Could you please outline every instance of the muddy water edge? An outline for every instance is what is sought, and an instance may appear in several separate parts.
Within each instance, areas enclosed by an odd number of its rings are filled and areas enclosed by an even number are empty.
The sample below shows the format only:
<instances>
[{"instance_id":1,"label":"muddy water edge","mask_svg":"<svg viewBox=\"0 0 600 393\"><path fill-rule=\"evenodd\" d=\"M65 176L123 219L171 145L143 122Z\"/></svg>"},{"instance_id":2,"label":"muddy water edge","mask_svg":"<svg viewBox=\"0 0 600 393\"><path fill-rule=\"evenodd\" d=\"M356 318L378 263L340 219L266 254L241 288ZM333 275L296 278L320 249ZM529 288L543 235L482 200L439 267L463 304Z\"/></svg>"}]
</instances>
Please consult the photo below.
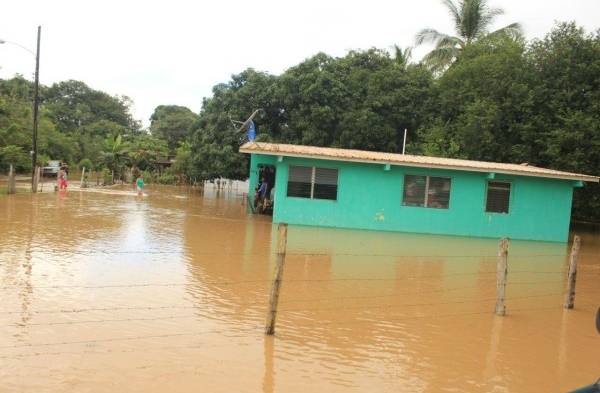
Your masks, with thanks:
<instances>
[{"instance_id":1,"label":"muddy water edge","mask_svg":"<svg viewBox=\"0 0 600 393\"><path fill-rule=\"evenodd\" d=\"M277 229L267 217L246 215L240 189L199 192L185 188L153 187L141 198L124 188L110 191L27 194L0 197L0 392L129 392L179 392L197 390L216 392L507 392L566 391L594 382L600 375L600 335L595 332L594 315L600 303L600 233L583 227L575 230L582 238L574 311L562 309L569 244L511 241L505 317L494 317L497 240L340 230L290 226L276 335L265 338L263 329L274 262Z\"/></svg>"}]
</instances>

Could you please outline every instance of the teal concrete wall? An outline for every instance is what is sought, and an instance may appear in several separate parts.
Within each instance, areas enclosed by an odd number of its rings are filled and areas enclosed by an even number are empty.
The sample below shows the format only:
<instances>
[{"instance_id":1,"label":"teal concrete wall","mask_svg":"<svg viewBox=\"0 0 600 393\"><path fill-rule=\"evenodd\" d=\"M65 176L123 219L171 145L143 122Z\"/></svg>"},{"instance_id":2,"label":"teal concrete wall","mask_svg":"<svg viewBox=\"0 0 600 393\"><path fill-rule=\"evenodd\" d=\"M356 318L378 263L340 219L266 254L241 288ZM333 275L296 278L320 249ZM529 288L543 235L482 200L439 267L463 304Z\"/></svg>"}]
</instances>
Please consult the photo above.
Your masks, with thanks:
<instances>
[{"instance_id":1,"label":"teal concrete wall","mask_svg":"<svg viewBox=\"0 0 600 393\"><path fill-rule=\"evenodd\" d=\"M387 172L382 164L370 164L285 157L280 161L274 156L253 155L251 162L250 187L251 193L257 183L257 164L262 163L276 164L275 204L273 221L291 224L390 231L499 238L505 236L515 239L567 242L569 229L573 186L571 181L497 174L495 180L511 181L510 209L508 214L485 213L487 178L485 173L393 166ZM338 169L338 201L287 197L287 181L289 165L314 166ZM405 174L451 177L451 187L449 209L402 206L403 183Z\"/></svg>"}]
</instances>

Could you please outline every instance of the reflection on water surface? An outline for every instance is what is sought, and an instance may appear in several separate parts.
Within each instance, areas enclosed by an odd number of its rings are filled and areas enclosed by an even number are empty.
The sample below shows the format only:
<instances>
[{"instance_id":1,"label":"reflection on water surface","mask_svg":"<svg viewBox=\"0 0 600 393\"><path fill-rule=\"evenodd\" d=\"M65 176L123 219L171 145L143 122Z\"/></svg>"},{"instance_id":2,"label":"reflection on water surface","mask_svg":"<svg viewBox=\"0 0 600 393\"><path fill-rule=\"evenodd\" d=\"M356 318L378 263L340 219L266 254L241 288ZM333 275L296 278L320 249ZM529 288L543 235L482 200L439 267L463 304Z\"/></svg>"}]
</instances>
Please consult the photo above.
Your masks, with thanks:
<instances>
[{"instance_id":1,"label":"reflection on water surface","mask_svg":"<svg viewBox=\"0 0 600 393\"><path fill-rule=\"evenodd\" d=\"M238 190L200 193L181 188L153 187L146 198L121 193L78 192L0 197L0 281L0 391L62 392L81 391L189 391L197 388L215 392L247 391L282 392L316 391L499 392L565 391L593 382L600 374L598 359L600 336L595 333L593 317L600 300L600 234L583 230L575 310L562 311L568 244L512 241L510 245L506 318L494 317L496 240L300 227L290 227L276 338L265 338L262 332L274 262L275 229L268 217L246 216Z\"/></svg>"}]
</instances>

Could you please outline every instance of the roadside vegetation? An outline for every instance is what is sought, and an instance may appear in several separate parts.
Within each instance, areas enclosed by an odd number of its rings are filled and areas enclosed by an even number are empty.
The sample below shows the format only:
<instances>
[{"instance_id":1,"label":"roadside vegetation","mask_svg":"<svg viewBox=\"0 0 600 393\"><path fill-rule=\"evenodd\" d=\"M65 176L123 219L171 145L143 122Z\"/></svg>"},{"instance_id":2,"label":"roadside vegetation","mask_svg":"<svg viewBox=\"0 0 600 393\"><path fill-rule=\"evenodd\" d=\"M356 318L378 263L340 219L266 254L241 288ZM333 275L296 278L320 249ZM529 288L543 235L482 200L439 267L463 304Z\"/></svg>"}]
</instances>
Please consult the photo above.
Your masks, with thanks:
<instances>
[{"instance_id":1,"label":"roadside vegetation","mask_svg":"<svg viewBox=\"0 0 600 393\"><path fill-rule=\"evenodd\" d=\"M156 163L174 158L180 144L185 142L192 127L198 116L186 108L175 106L158 106L152 116L149 129L145 130L130 114L131 101L126 97L109 95L91 88L81 81L70 80L41 88L41 99L38 144L38 165L44 166L49 160L60 160L68 164L71 169L76 170L85 167L89 171L101 171L107 181L123 179L129 171L145 172L150 180L173 183L186 181L183 171L176 172L174 167L160 166ZM18 76L8 80L0 80L0 172L6 173L11 163L19 173L30 173L32 168L30 152L32 144L32 83ZM105 174L110 173L110 179Z\"/></svg>"}]
</instances>

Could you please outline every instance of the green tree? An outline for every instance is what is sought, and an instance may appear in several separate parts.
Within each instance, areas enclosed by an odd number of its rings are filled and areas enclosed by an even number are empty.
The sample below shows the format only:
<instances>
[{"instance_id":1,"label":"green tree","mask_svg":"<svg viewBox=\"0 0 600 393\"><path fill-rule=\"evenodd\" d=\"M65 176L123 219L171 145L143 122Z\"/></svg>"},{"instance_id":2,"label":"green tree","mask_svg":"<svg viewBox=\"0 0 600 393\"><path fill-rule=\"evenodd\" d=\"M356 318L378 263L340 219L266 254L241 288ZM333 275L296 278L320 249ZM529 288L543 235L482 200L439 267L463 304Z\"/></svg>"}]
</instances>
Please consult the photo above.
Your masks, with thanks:
<instances>
[{"instance_id":1,"label":"green tree","mask_svg":"<svg viewBox=\"0 0 600 393\"><path fill-rule=\"evenodd\" d=\"M181 175L187 175L193 171L192 162L191 144L188 142L182 142L176 150L176 154L173 165L173 169L176 174Z\"/></svg>"},{"instance_id":2,"label":"green tree","mask_svg":"<svg viewBox=\"0 0 600 393\"><path fill-rule=\"evenodd\" d=\"M134 167L144 170L149 170L156 169L156 162L158 159L166 157L168 153L168 147L165 141L148 134L142 134L130 140L128 151L129 163Z\"/></svg>"},{"instance_id":3,"label":"green tree","mask_svg":"<svg viewBox=\"0 0 600 393\"><path fill-rule=\"evenodd\" d=\"M50 112L57 127L62 132L73 134L82 132L95 122L103 121L123 127L129 132L134 133L139 131L141 125L132 118L130 112L131 100L124 96L112 96L104 92L92 89L81 81L70 80L57 83L48 88L43 97L43 102ZM90 127L87 131L94 131L104 137L111 134L111 127Z\"/></svg>"},{"instance_id":4,"label":"green tree","mask_svg":"<svg viewBox=\"0 0 600 393\"><path fill-rule=\"evenodd\" d=\"M452 0L442 0L442 4L446 6L452 18L455 27L456 35L445 34L431 28L425 28L416 35L416 44L433 43L436 47L424 57L422 61L433 70L438 72L444 70L458 58L466 47L479 39L489 35L498 35L521 36L521 26L517 23L513 23L490 33L490 28L496 17L504 13L503 9L490 7L487 0L461 0L457 3Z\"/></svg>"},{"instance_id":5,"label":"green tree","mask_svg":"<svg viewBox=\"0 0 600 393\"><path fill-rule=\"evenodd\" d=\"M513 162L530 162L539 149L531 125L527 120L531 118L535 110L531 90L532 70L524 57L525 47L523 43L507 37L497 36L486 38L466 48L461 60L443 74L436 82L434 97L436 109L429 120L419 129L423 153L428 154L479 160Z\"/></svg>"},{"instance_id":6,"label":"green tree","mask_svg":"<svg viewBox=\"0 0 600 393\"><path fill-rule=\"evenodd\" d=\"M151 117L150 131L153 136L161 139L167 142L168 148L171 153L175 152L179 145L188 139L193 128L198 120L198 116L189 109L185 107L174 105L160 105L155 110Z\"/></svg>"},{"instance_id":7,"label":"green tree","mask_svg":"<svg viewBox=\"0 0 600 393\"><path fill-rule=\"evenodd\" d=\"M110 136L105 137L104 148L102 154L103 163L109 170L114 172L116 175L120 175L128 159L129 147L123 140L121 135L117 135L116 137Z\"/></svg>"},{"instance_id":8,"label":"green tree","mask_svg":"<svg viewBox=\"0 0 600 393\"><path fill-rule=\"evenodd\" d=\"M14 169L18 171L27 171L31 170L31 159L29 155L22 147L14 145L7 145L0 148L0 168L4 173L9 167L9 165L13 165Z\"/></svg>"},{"instance_id":9,"label":"green tree","mask_svg":"<svg viewBox=\"0 0 600 393\"><path fill-rule=\"evenodd\" d=\"M277 78L268 74L249 69L239 74L232 76L232 80L226 84L219 84L213 88L213 97L204 100L201 112L191 139L191 160L192 164L188 176L197 180L214 178L222 176L234 179L242 179L247 177L247 157L238 153L239 146L244 142L245 134L237 132L239 124L234 123L233 120L244 120L257 109L262 109L256 119L261 131L268 131L278 136L280 128L279 117L281 108L274 99L273 88Z\"/></svg>"},{"instance_id":10,"label":"green tree","mask_svg":"<svg viewBox=\"0 0 600 393\"><path fill-rule=\"evenodd\" d=\"M536 111L528 120L538 132L536 136L539 153L537 159L537 164L562 170L587 173L596 175L600 174L600 31L587 35L584 30L572 23L560 23L542 39L534 40L527 51L527 60L535 72L531 85L533 101ZM593 217L600 221L600 186L596 184L586 184L585 188L577 189L574 200L574 216L587 220Z\"/></svg>"}]
</instances>

